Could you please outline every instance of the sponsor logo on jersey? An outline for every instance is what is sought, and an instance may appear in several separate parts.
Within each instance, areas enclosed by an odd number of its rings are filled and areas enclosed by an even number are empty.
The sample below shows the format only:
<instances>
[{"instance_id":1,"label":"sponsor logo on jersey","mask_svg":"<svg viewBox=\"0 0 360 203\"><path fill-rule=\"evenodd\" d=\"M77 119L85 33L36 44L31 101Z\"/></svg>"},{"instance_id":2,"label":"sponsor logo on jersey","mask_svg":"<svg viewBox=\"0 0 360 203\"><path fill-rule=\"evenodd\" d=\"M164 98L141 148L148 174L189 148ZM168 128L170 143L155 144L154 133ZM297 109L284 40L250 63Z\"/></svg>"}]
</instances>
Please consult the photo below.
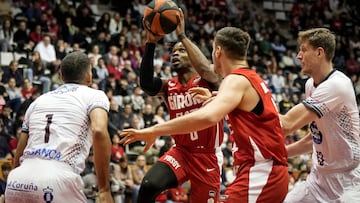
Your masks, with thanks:
<instances>
[{"instance_id":1,"label":"sponsor logo on jersey","mask_svg":"<svg viewBox=\"0 0 360 203\"><path fill-rule=\"evenodd\" d=\"M52 202L54 197L53 194L53 189L48 186L46 186L48 187L43 189L44 195L43 193L43 198L46 203L50 203Z\"/></svg>"},{"instance_id":2,"label":"sponsor logo on jersey","mask_svg":"<svg viewBox=\"0 0 360 203\"><path fill-rule=\"evenodd\" d=\"M312 122L310 125L310 129L312 136L312 140L313 138L314 143L319 144L323 143L322 142L322 136L323 138L322 134L319 130L316 124L316 122Z\"/></svg>"},{"instance_id":3,"label":"sponsor logo on jersey","mask_svg":"<svg viewBox=\"0 0 360 203\"><path fill-rule=\"evenodd\" d=\"M206 171L209 172L214 171L216 169L214 168L207 168Z\"/></svg>"},{"instance_id":4,"label":"sponsor logo on jersey","mask_svg":"<svg viewBox=\"0 0 360 203\"><path fill-rule=\"evenodd\" d=\"M169 162L172 166L173 168L178 169L180 166L179 162L173 157L169 155L166 155L164 159L164 160Z\"/></svg>"},{"instance_id":5,"label":"sponsor logo on jersey","mask_svg":"<svg viewBox=\"0 0 360 203\"><path fill-rule=\"evenodd\" d=\"M175 87L176 85L176 83L170 80L169 82L168 80L168 86L171 87Z\"/></svg>"},{"instance_id":6,"label":"sponsor logo on jersey","mask_svg":"<svg viewBox=\"0 0 360 203\"><path fill-rule=\"evenodd\" d=\"M184 92L186 93L169 93L168 99L169 107L172 110L179 110L183 109L188 108L195 105L200 104L203 102L201 101L193 98L191 94L188 92Z\"/></svg>"},{"instance_id":7,"label":"sponsor logo on jersey","mask_svg":"<svg viewBox=\"0 0 360 203\"><path fill-rule=\"evenodd\" d=\"M59 160L60 160L61 156L61 152L58 151L54 149L42 148L38 149L29 151L25 151L24 154L25 156L29 156L33 157L34 156L46 159Z\"/></svg>"},{"instance_id":8,"label":"sponsor logo on jersey","mask_svg":"<svg viewBox=\"0 0 360 203\"><path fill-rule=\"evenodd\" d=\"M15 180L13 181L9 181L6 186L7 189L12 190L27 192L36 191L38 190L38 186L32 183L25 183L19 182Z\"/></svg>"}]
</instances>

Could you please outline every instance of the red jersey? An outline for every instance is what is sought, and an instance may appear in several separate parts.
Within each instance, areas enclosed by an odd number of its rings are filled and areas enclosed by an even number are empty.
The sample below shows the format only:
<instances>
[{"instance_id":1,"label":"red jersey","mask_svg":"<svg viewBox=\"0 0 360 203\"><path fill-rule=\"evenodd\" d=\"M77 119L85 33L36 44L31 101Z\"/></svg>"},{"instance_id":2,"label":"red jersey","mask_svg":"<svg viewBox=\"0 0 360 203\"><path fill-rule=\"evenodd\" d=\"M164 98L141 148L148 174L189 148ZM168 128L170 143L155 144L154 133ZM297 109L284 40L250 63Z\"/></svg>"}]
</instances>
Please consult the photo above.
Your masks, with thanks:
<instances>
[{"instance_id":1,"label":"red jersey","mask_svg":"<svg viewBox=\"0 0 360 203\"><path fill-rule=\"evenodd\" d=\"M248 79L259 95L263 105L263 112L259 115L252 112L248 112L237 109L234 110L228 114L229 126L233 138L235 142L233 149L234 159L234 165L240 165L241 168L244 165L253 165L258 161L260 161L272 159L276 164L287 166L287 152L285 148L285 142L276 105L272 97L272 95L265 82L252 70L244 68L239 68L234 70L233 70L231 74L237 74L245 76Z\"/></svg>"},{"instance_id":2,"label":"red jersey","mask_svg":"<svg viewBox=\"0 0 360 203\"><path fill-rule=\"evenodd\" d=\"M185 86L180 83L177 78L173 78L168 80L166 84L167 86L167 99L166 101L168 109L170 115L170 119L176 118L192 112L202 107L202 101L194 99L191 95L188 90L193 87L198 87L198 86L206 88L211 89L208 82L200 77L201 76L197 74L189 80ZM223 138L223 122L221 121L215 125L203 130L192 132L186 136L182 136L173 135L175 142L177 146L183 147L190 151L197 151L202 152L207 151L211 151L222 144Z\"/></svg>"}]
</instances>

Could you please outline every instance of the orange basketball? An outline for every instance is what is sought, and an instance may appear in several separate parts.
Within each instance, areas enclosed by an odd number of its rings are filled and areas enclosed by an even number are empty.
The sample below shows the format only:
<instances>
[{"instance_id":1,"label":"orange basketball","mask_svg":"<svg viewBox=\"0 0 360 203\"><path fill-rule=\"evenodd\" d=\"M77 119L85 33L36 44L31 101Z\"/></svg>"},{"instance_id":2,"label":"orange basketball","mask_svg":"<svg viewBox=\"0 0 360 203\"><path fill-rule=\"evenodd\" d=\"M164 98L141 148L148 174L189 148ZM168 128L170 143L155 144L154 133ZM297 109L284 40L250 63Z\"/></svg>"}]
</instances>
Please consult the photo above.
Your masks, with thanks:
<instances>
[{"instance_id":1,"label":"orange basketball","mask_svg":"<svg viewBox=\"0 0 360 203\"><path fill-rule=\"evenodd\" d=\"M145 9L144 14L144 26L153 33L158 35L162 35L167 34L175 30L179 22L178 17L180 13L179 9L175 2L174 2L170 0L152 0L147 6Z\"/></svg>"}]
</instances>

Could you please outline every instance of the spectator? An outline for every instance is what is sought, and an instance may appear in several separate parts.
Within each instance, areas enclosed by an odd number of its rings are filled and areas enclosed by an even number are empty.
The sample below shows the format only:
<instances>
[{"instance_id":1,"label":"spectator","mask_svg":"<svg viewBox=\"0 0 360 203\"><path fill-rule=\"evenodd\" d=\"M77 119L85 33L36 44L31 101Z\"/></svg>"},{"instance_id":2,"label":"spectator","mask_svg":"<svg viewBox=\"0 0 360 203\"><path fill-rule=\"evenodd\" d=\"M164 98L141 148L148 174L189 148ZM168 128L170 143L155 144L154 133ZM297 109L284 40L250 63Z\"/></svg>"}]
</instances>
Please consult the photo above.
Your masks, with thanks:
<instances>
[{"instance_id":1,"label":"spectator","mask_svg":"<svg viewBox=\"0 0 360 203\"><path fill-rule=\"evenodd\" d=\"M35 90L35 88L32 84L30 80L27 78L25 78L24 81L22 88L21 86L21 91L22 95L25 100L29 99Z\"/></svg>"},{"instance_id":2,"label":"spectator","mask_svg":"<svg viewBox=\"0 0 360 203\"><path fill-rule=\"evenodd\" d=\"M144 127L149 127L155 125L157 122L155 118L155 114L153 113L153 109L151 104L147 104L144 106L143 117L144 123Z\"/></svg>"},{"instance_id":3,"label":"spectator","mask_svg":"<svg viewBox=\"0 0 360 203\"><path fill-rule=\"evenodd\" d=\"M99 20L96 23L96 32L100 32L109 33L110 31L110 27L111 17L109 12L104 12L101 16Z\"/></svg>"},{"instance_id":4,"label":"spectator","mask_svg":"<svg viewBox=\"0 0 360 203\"><path fill-rule=\"evenodd\" d=\"M285 84L285 78L283 74L283 70L279 69L276 72L276 74L273 74L271 79L271 83L274 88L274 92L273 93L277 96L277 101L281 101L280 100L278 97L284 90Z\"/></svg>"},{"instance_id":5,"label":"spectator","mask_svg":"<svg viewBox=\"0 0 360 203\"><path fill-rule=\"evenodd\" d=\"M11 77L15 79L15 83L17 87L21 87L23 83L23 76L21 70L19 70L19 65L18 61L14 60L12 60L9 65L9 69L6 70L3 75L2 80L3 83L8 83Z\"/></svg>"},{"instance_id":6,"label":"spectator","mask_svg":"<svg viewBox=\"0 0 360 203\"><path fill-rule=\"evenodd\" d=\"M143 92L140 86L136 86L138 87L135 87L133 93L130 97L132 105L133 110L136 112L142 112L144 110L145 106L145 101L142 95L143 93Z\"/></svg>"},{"instance_id":7,"label":"spectator","mask_svg":"<svg viewBox=\"0 0 360 203\"><path fill-rule=\"evenodd\" d=\"M12 169L12 167L10 163L6 162L1 165L2 178L1 176L0 181L0 198L3 198L5 193L7 182L7 178L9 173Z\"/></svg>"},{"instance_id":8,"label":"spectator","mask_svg":"<svg viewBox=\"0 0 360 203\"><path fill-rule=\"evenodd\" d=\"M124 193L121 198L122 200L122 202L129 202L124 200L131 200L136 198L138 192L138 188L134 186L134 181L133 177L132 172L129 166L127 157L125 156L121 158L120 157L119 163L113 165L114 169L114 174L115 178L125 184L125 189ZM116 201L117 201L116 197L115 200Z\"/></svg>"},{"instance_id":9,"label":"spectator","mask_svg":"<svg viewBox=\"0 0 360 203\"><path fill-rule=\"evenodd\" d=\"M26 78L28 78L30 82L33 82L39 84L42 90L42 93L46 93L51 90L50 89L51 84L51 80L49 76L50 72L45 65L41 58L40 52L38 51L34 51L32 55L30 60L28 61L28 65L27 69L24 70L24 74Z\"/></svg>"},{"instance_id":10,"label":"spectator","mask_svg":"<svg viewBox=\"0 0 360 203\"><path fill-rule=\"evenodd\" d=\"M12 18L9 18L5 19L2 25L2 29L0 29L0 51L4 52L15 51L16 44L14 44L14 30L13 23L11 19Z\"/></svg>"},{"instance_id":11,"label":"spectator","mask_svg":"<svg viewBox=\"0 0 360 203\"><path fill-rule=\"evenodd\" d=\"M88 54L89 59L90 57L94 57L95 63L94 65L97 66L98 64L99 59L103 56L100 54L99 45L95 44L93 44L91 50Z\"/></svg>"},{"instance_id":12,"label":"spectator","mask_svg":"<svg viewBox=\"0 0 360 203\"><path fill-rule=\"evenodd\" d=\"M120 142L120 138L118 134L113 134L112 137L112 141L111 152L112 150L111 157L111 161L115 163L118 163L120 160L120 158L125 156L124 150L123 146L118 142Z\"/></svg>"},{"instance_id":13,"label":"spectator","mask_svg":"<svg viewBox=\"0 0 360 203\"><path fill-rule=\"evenodd\" d=\"M34 45L35 45L33 41L30 41L30 39L27 26L27 22L24 20L23 20L19 22L18 29L17 29L14 34L14 43L15 41L17 45L16 50L18 52L28 52L33 49Z\"/></svg>"},{"instance_id":14,"label":"spectator","mask_svg":"<svg viewBox=\"0 0 360 203\"><path fill-rule=\"evenodd\" d=\"M111 62L107 64L107 69L109 73L109 74L113 74L115 79L115 80L119 80L120 79L123 74L124 76L123 66L122 66L119 64L120 60L119 62L119 57L117 56L113 56L110 61Z\"/></svg>"},{"instance_id":15,"label":"spectator","mask_svg":"<svg viewBox=\"0 0 360 203\"><path fill-rule=\"evenodd\" d=\"M82 35L87 37L88 36L92 36L93 32L93 27L96 26L95 21L92 15L92 11L91 11L90 7L86 6L78 6L76 17L74 23L76 27L78 27L81 34Z\"/></svg>"},{"instance_id":16,"label":"spectator","mask_svg":"<svg viewBox=\"0 0 360 203\"><path fill-rule=\"evenodd\" d=\"M110 46L109 50L105 55L104 53L103 59L104 57L105 64L109 64L111 61L113 57L118 57L118 54L119 50L115 45L111 45L113 46Z\"/></svg>"},{"instance_id":17,"label":"spectator","mask_svg":"<svg viewBox=\"0 0 360 203\"><path fill-rule=\"evenodd\" d=\"M167 114L164 109L164 106L160 105L158 105L155 109L155 115L154 117L157 123L162 123L169 119Z\"/></svg>"},{"instance_id":18,"label":"spectator","mask_svg":"<svg viewBox=\"0 0 360 203\"><path fill-rule=\"evenodd\" d=\"M68 17L65 18L65 22L60 29L60 35L63 40L69 44L72 44L74 41L76 29L78 29L73 23L72 18L68 16Z\"/></svg>"},{"instance_id":19,"label":"spectator","mask_svg":"<svg viewBox=\"0 0 360 203\"><path fill-rule=\"evenodd\" d=\"M57 40L56 47L55 46L56 54L56 58L61 60L67 55L68 51L69 48L67 43L62 39L58 39L60 40Z\"/></svg>"},{"instance_id":20,"label":"spectator","mask_svg":"<svg viewBox=\"0 0 360 203\"><path fill-rule=\"evenodd\" d=\"M6 85L5 84L6 91L8 95L7 106L8 104L11 108L13 113L14 113L18 112L21 106L21 104L24 100L24 99L22 95L20 87L17 87L15 78L11 77Z\"/></svg>"},{"instance_id":21,"label":"spectator","mask_svg":"<svg viewBox=\"0 0 360 203\"><path fill-rule=\"evenodd\" d=\"M359 59L358 61L355 57L355 55L352 51L352 53L350 53L349 58L345 61L346 65L346 66L345 70L348 75L357 74L359 74L360 72L360 64Z\"/></svg>"},{"instance_id":22,"label":"spectator","mask_svg":"<svg viewBox=\"0 0 360 203\"><path fill-rule=\"evenodd\" d=\"M37 44L43 40L43 33L41 27L41 25L37 24L30 33L29 35L29 39L36 45Z\"/></svg>"},{"instance_id":23,"label":"spectator","mask_svg":"<svg viewBox=\"0 0 360 203\"><path fill-rule=\"evenodd\" d=\"M56 68L59 66L60 62L61 61L57 59L56 55L56 51L54 45L52 45L50 36L49 35L45 35L42 41L37 44L34 49L34 51L38 51L40 55L41 59L45 66L47 68L52 72L50 73L54 73Z\"/></svg>"},{"instance_id":24,"label":"spectator","mask_svg":"<svg viewBox=\"0 0 360 203\"><path fill-rule=\"evenodd\" d=\"M107 78L109 75L109 73L107 67L103 58L101 56L98 60L97 65L95 65L96 72L99 78L100 82L104 82Z\"/></svg>"},{"instance_id":25,"label":"spectator","mask_svg":"<svg viewBox=\"0 0 360 203\"><path fill-rule=\"evenodd\" d=\"M143 178L147 172L146 163L146 157L143 155L138 155L136 159L135 165L133 169L132 170L133 181L134 183L133 192L134 196L133 197L132 202L137 202L137 196L139 188Z\"/></svg>"}]
</instances>

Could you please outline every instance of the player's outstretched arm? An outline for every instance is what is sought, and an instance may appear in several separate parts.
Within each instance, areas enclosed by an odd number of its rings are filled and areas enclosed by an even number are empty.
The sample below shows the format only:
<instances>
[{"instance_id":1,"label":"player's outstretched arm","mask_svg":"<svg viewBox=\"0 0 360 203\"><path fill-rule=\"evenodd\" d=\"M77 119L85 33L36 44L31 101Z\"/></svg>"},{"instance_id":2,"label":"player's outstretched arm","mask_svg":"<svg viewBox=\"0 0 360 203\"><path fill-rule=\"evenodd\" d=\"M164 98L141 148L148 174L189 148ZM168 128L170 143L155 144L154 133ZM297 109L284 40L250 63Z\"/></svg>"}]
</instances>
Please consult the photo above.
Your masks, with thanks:
<instances>
[{"instance_id":1,"label":"player's outstretched arm","mask_svg":"<svg viewBox=\"0 0 360 203\"><path fill-rule=\"evenodd\" d=\"M19 158L20 160L20 158L23 154L23 152L27 144L28 139L29 135L26 133L22 132L20 136L20 138L17 146L16 151L14 158L14 167L16 167L20 165Z\"/></svg>"},{"instance_id":2,"label":"player's outstretched arm","mask_svg":"<svg viewBox=\"0 0 360 203\"><path fill-rule=\"evenodd\" d=\"M165 92L163 90L165 87L165 82L163 82L160 78L154 77L154 65L153 63L154 59L154 55L156 43L161 37L150 32L149 30L145 29L145 30L147 34L147 41L145 49L142 60L140 66L140 86L144 92L151 96L155 96L161 92Z\"/></svg>"},{"instance_id":3,"label":"player's outstretched arm","mask_svg":"<svg viewBox=\"0 0 360 203\"><path fill-rule=\"evenodd\" d=\"M225 78L220 87L218 95L209 103L205 106L195 111L180 117L175 118L163 123L154 125L154 126L140 130L128 129L121 132L122 139L121 144L128 144L142 140L146 142L145 150L149 149L154 142L157 136L167 134L175 135L176 134L184 134L204 129L209 127L220 121L222 119L230 112L234 109L238 107L243 97L244 91L241 90L246 90L250 83L234 75Z\"/></svg>"},{"instance_id":4,"label":"player's outstretched arm","mask_svg":"<svg viewBox=\"0 0 360 203\"><path fill-rule=\"evenodd\" d=\"M308 124L312 121L318 118L318 115L313 111L305 106L304 104L300 103L295 106L288 111L285 115L279 115L280 117L281 122L283 131L284 131L284 135L287 135L299 129Z\"/></svg>"},{"instance_id":5,"label":"player's outstretched arm","mask_svg":"<svg viewBox=\"0 0 360 203\"><path fill-rule=\"evenodd\" d=\"M307 153L311 152L312 148L312 137L310 133L307 134L307 135L298 141L289 145L286 146L287 151L288 153L288 157L291 157Z\"/></svg>"},{"instance_id":6,"label":"player's outstretched arm","mask_svg":"<svg viewBox=\"0 0 360 203\"><path fill-rule=\"evenodd\" d=\"M196 70L200 75L203 78L209 82L212 83L218 87L220 83L222 77L214 72L213 66L210 62L197 46L188 38L186 37L185 30L185 26L184 15L181 9L178 10L180 10L179 23L176 29L176 33L178 36L178 40L181 41L185 48L188 54L191 63Z\"/></svg>"},{"instance_id":7,"label":"player's outstretched arm","mask_svg":"<svg viewBox=\"0 0 360 203\"><path fill-rule=\"evenodd\" d=\"M109 134L107 128L108 116L107 112L103 109L99 108L96 108L90 112L91 127L93 138L94 160L97 179L98 183L99 193L99 198L101 203L113 203L113 199L111 195L110 186L110 173L109 175L110 170L109 165L110 165L111 147L111 143Z\"/></svg>"}]
</instances>

